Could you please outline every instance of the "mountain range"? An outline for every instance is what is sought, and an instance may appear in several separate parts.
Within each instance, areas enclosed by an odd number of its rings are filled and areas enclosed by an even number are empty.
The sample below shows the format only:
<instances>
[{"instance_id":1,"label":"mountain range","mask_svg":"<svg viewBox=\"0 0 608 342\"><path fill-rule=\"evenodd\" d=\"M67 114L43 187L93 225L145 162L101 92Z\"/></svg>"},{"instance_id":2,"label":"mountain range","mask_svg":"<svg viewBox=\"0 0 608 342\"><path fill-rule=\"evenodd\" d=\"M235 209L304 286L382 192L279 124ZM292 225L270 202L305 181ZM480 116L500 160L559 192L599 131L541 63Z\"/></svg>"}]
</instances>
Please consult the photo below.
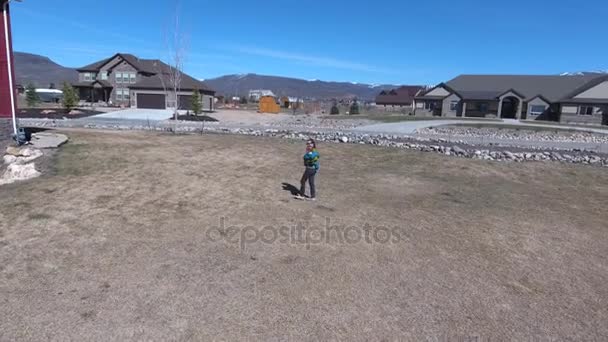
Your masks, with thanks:
<instances>
[{"instance_id":1,"label":"mountain range","mask_svg":"<svg viewBox=\"0 0 608 342\"><path fill-rule=\"evenodd\" d=\"M51 83L55 84L58 89L63 82L76 82L78 79L78 74L75 69L62 66L54 62L47 57L23 52L14 52L14 62L16 83L25 87L31 83L40 88L47 88Z\"/></svg>"},{"instance_id":2,"label":"mountain range","mask_svg":"<svg viewBox=\"0 0 608 342\"><path fill-rule=\"evenodd\" d=\"M396 85L375 85L345 82L331 82L316 80L306 80L293 78L252 74L245 74L241 75L228 75L212 79L204 80L208 85L219 93L228 96L246 96L250 90L259 89L272 90L276 96L289 96L303 98L327 99L336 98L351 98L355 97L361 100L372 100L383 90L396 88Z\"/></svg>"},{"instance_id":3,"label":"mountain range","mask_svg":"<svg viewBox=\"0 0 608 342\"><path fill-rule=\"evenodd\" d=\"M228 75L204 80L210 87L216 90L218 95L231 96L248 96L249 90L260 89L272 90L276 96L289 96L307 99L313 98L317 99L348 98L356 97L361 100L372 100L383 90L397 88L397 85L375 85L344 82L331 82L316 80L306 80L293 78L252 74L244 74L240 75ZM29 53L15 52L14 57L17 84L24 86L31 83L40 88L47 88L52 82L59 88L64 81L75 82L79 78L75 69L59 65L47 57ZM606 71L595 71L593 72L568 72L560 74L566 77L591 73L606 73Z\"/></svg>"},{"instance_id":4,"label":"mountain range","mask_svg":"<svg viewBox=\"0 0 608 342\"><path fill-rule=\"evenodd\" d=\"M356 97L362 100L372 100L381 90L395 88L395 85L373 85L342 82L328 82L316 80L311 81L292 78L251 74L244 75L228 75L203 81L217 91L217 95L234 96L248 96L249 90L260 89L269 89L279 96L283 95L296 97L324 99L335 98ZM25 87L30 83L40 88L47 88L52 82L59 88L64 81L73 82L77 81L78 75L75 69L59 65L47 57L29 53L19 52L14 52L14 60L17 83Z\"/></svg>"}]
</instances>

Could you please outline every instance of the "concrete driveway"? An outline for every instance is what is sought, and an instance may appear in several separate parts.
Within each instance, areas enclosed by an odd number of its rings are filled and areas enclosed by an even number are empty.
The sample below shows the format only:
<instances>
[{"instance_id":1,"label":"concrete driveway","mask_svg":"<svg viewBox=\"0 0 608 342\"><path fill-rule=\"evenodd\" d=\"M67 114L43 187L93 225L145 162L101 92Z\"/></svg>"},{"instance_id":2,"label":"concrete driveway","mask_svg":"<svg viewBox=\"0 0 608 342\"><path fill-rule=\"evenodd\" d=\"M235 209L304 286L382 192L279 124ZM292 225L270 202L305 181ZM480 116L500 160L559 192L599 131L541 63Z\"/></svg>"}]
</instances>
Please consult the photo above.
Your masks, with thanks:
<instances>
[{"instance_id":1,"label":"concrete driveway","mask_svg":"<svg viewBox=\"0 0 608 342\"><path fill-rule=\"evenodd\" d=\"M173 110L144 109L128 108L130 109L126 109L117 111L101 114L91 117L97 119L117 119L140 120L148 120L159 121L166 120L171 118L173 114Z\"/></svg>"}]
</instances>

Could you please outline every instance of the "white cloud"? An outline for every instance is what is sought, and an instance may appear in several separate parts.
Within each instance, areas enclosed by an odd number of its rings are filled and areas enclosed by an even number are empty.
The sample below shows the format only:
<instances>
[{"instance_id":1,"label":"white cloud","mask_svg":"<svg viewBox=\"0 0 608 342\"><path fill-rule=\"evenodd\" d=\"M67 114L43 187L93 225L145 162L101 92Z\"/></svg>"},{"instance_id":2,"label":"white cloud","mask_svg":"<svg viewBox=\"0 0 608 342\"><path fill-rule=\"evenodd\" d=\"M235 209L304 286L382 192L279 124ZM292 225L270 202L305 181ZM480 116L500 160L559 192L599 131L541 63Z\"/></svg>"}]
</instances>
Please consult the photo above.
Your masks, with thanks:
<instances>
[{"instance_id":1,"label":"white cloud","mask_svg":"<svg viewBox=\"0 0 608 342\"><path fill-rule=\"evenodd\" d=\"M44 12L44 13L26 8L20 7L14 11L13 17L23 14L24 15L35 18L44 19L55 22L60 25L66 25L88 33L91 35L90 39L98 41L104 39L110 40L114 39L118 39L122 41L126 41L139 44L147 44L147 41L132 36L132 35L113 32L111 30L98 28L96 25L89 23L84 23L76 21L72 18L67 19L64 17L54 15Z\"/></svg>"},{"instance_id":2,"label":"white cloud","mask_svg":"<svg viewBox=\"0 0 608 342\"><path fill-rule=\"evenodd\" d=\"M302 63L314 66L357 71L377 73L394 73L394 71L372 65L326 57L307 55L284 51L262 48L242 46L228 48L231 50L240 53L265 57L285 60Z\"/></svg>"}]
</instances>

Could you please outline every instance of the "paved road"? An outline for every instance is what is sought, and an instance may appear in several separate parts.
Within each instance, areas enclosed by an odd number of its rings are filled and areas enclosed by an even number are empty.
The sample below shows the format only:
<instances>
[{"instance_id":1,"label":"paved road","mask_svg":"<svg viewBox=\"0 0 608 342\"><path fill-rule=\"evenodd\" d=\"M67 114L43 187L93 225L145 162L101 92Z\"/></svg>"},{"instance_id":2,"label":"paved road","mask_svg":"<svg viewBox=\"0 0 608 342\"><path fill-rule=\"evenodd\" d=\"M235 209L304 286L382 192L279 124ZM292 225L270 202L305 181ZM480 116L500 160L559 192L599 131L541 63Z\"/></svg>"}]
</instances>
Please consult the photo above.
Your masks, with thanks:
<instances>
[{"instance_id":1,"label":"paved road","mask_svg":"<svg viewBox=\"0 0 608 342\"><path fill-rule=\"evenodd\" d=\"M508 126L517 125L525 127L536 127L573 130L597 133L600 134L608 134L608 130L589 127L582 127L528 123L523 123L517 120L489 121L477 120L430 120L426 121L407 121L392 123L377 124L358 127L352 130L353 132L372 134L390 134L420 138L437 139L441 139L451 142L458 142L463 141L470 144L481 145L496 145L514 147L549 149L582 149L604 153L608 153L608 145L604 144L581 142L537 141L505 139L489 137L472 137L456 135L439 134L427 135L417 134L418 129L441 126L459 124L510 125Z\"/></svg>"},{"instance_id":2,"label":"paved road","mask_svg":"<svg viewBox=\"0 0 608 342\"><path fill-rule=\"evenodd\" d=\"M602 129L590 127L569 126L557 125L537 124L533 122L528 122L524 123L518 120L489 121L479 120L429 120L425 121L421 120L419 121L406 121L391 123L384 123L358 127L354 131L394 134L415 134L418 129L448 125L463 124L502 125L516 125L524 127L536 127L552 129L573 130L603 134L608 134L608 129Z\"/></svg>"},{"instance_id":3,"label":"paved road","mask_svg":"<svg viewBox=\"0 0 608 342\"><path fill-rule=\"evenodd\" d=\"M438 126L463 123L475 124L479 123L484 124L488 124L488 121L450 120L429 120L427 121L418 120L414 121L405 121L393 123L386 123L376 124L358 127L353 130L357 131L369 133L373 132L377 133L398 134L415 134L418 129L426 128L434 126ZM494 123L501 123L499 122L491 122Z\"/></svg>"},{"instance_id":4,"label":"paved road","mask_svg":"<svg viewBox=\"0 0 608 342\"><path fill-rule=\"evenodd\" d=\"M427 127L459 123L508 124L517 124L513 122L454 120L430 120L428 121L413 121L394 123L377 124L349 129L333 129L327 128L291 129L295 131L306 132L331 133L336 132L374 135L379 134L386 134L411 138L442 139L449 142L456 143L465 142L470 144L486 146L491 144L507 147L537 148L544 149L577 149L608 153L608 144L576 142L542 141L514 140L485 137L474 137L439 135L421 135L415 133L416 129ZM137 117L124 119L97 115L99 116L69 120L20 119L21 124L28 126L36 126L41 123L46 122L51 127L50 122L55 121L54 127L88 127L92 126L123 129L153 129L172 128L175 123L165 120L148 120ZM236 128L262 130L269 128L278 129L282 127L262 125L248 125L232 123L217 123L205 123L205 127L211 127L232 129ZM179 130L194 131L200 130L202 123L194 122L178 122ZM555 128L568 129L571 127L556 126ZM592 128L584 128L580 130L596 130ZM597 130L600 134L606 131Z\"/></svg>"}]
</instances>

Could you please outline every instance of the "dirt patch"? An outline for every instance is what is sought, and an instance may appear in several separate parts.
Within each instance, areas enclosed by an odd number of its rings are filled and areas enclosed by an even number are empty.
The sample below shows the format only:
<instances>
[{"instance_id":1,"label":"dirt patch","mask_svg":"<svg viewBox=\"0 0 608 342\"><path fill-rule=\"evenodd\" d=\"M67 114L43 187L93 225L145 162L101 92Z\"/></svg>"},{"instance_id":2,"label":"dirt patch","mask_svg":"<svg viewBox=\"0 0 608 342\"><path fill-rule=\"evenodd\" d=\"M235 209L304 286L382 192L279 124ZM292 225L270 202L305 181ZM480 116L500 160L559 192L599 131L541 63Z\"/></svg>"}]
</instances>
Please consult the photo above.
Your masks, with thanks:
<instances>
[{"instance_id":1,"label":"dirt patch","mask_svg":"<svg viewBox=\"0 0 608 342\"><path fill-rule=\"evenodd\" d=\"M3 340L225 339L411 339L471 338L520 340L541 339L604 340L608 338L607 284L608 217L605 210L608 176L603 169L561 164L504 164L368 146L320 144L321 168L318 178L318 202L294 201L287 185L300 185L302 144L280 139L220 135L182 136L128 132L69 132L71 141L57 153L55 171L35 180L3 188L0 202L0 289ZM313 238L323 231L329 239Z\"/></svg>"}]
</instances>

